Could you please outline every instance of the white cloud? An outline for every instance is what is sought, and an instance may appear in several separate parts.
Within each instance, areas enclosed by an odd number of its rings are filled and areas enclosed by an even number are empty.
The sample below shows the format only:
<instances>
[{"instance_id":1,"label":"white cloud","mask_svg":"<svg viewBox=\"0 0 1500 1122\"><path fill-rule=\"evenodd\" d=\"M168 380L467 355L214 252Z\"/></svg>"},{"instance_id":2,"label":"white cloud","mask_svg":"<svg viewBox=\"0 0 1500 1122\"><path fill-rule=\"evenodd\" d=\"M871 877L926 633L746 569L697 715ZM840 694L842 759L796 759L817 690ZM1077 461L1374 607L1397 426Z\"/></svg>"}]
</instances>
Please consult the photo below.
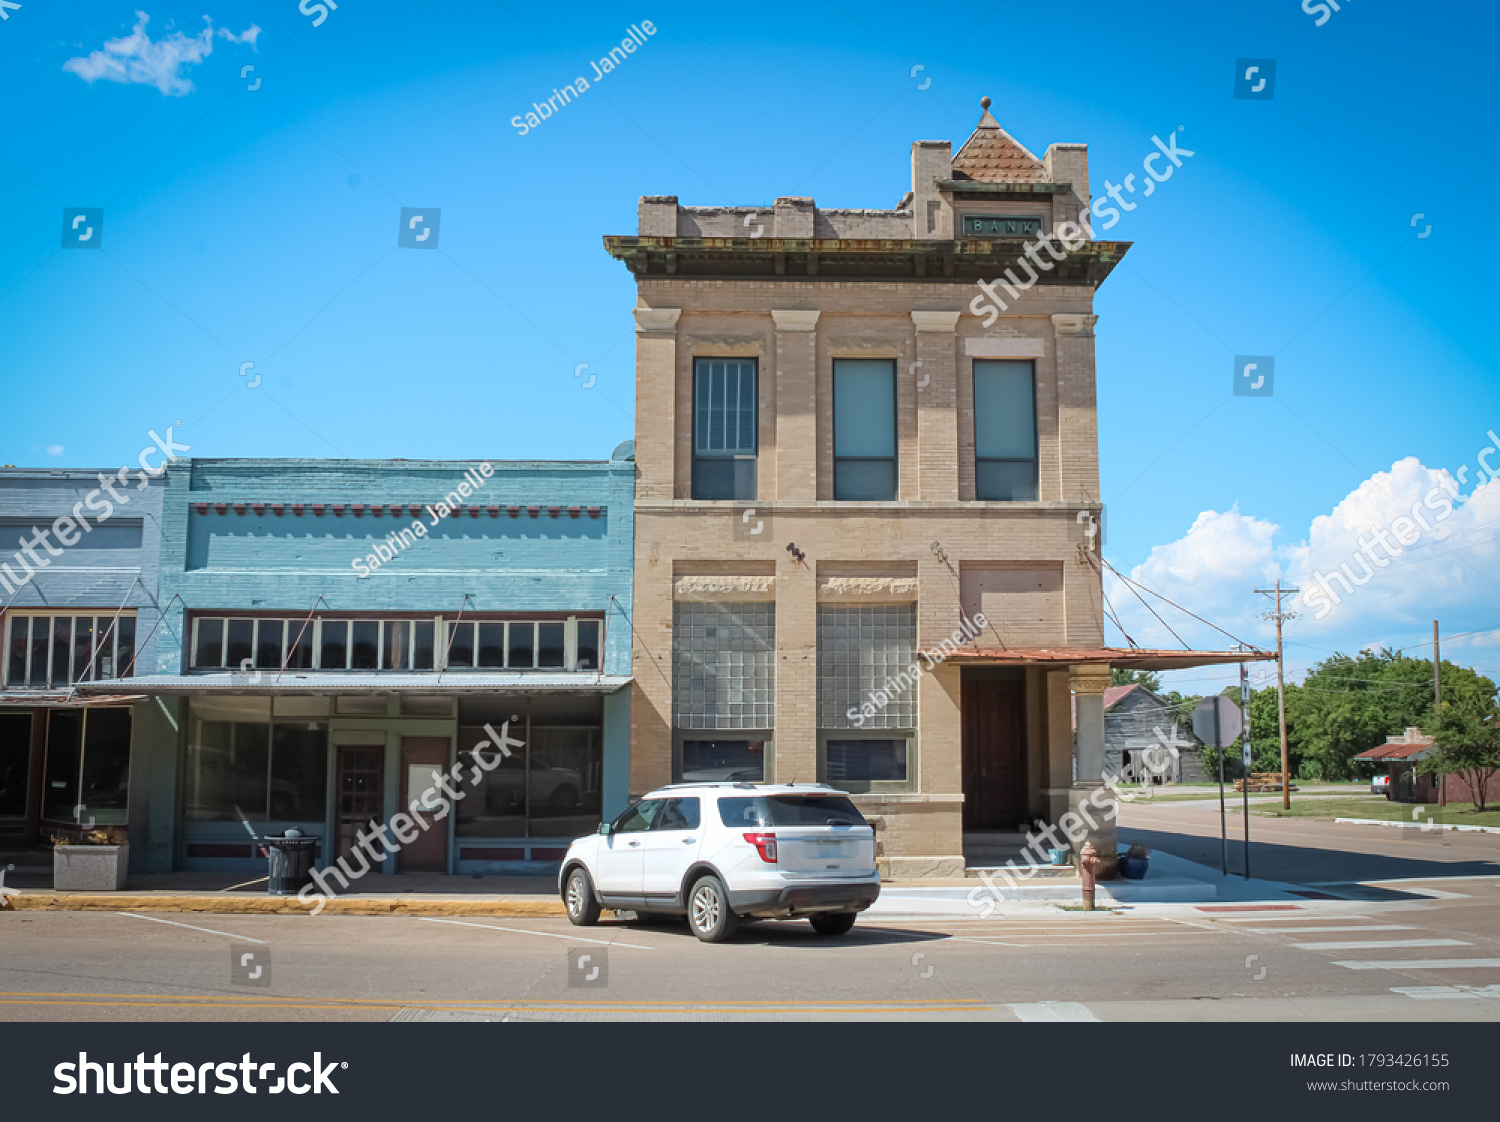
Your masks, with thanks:
<instances>
[{"instance_id":1,"label":"white cloud","mask_svg":"<svg viewBox=\"0 0 1500 1122\"><path fill-rule=\"evenodd\" d=\"M1300 615L1287 626L1289 672L1338 650L1353 653L1365 647L1406 646L1427 637L1433 618L1453 633L1500 624L1500 478L1481 470L1467 494L1468 468L1453 474L1408 457L1365 480L1326 514L1316 516L1300 540L1277 541L1278 526L1238 511L1202 511L1182 538L1157 547L1127 575L1247 641L1268 648L1274 644L1274 625L1260 617L1273 603L1251 590L1273 586L1278 576L1304 592L1284 605ZM1106 591L1120 619L1138 646L1169 648L1181 646L1123 583L1107 574ZM1489 674L1500 669L1500 632L1487 632L1444 643L1444 657L1460 658ZM1197 649L1226 649L1231 640L1148 595L1146 599L1181 638Z\"/></svg>"},{"instance_id":2,"label":"white cloud","mask_svg":"<svg viewBox=\"0 0 1500 1122\"><path fill-rule=\"evenodd\" d=\"M66 60L62 68L92 83L99 79L128 84L154 85L164 96L184 96L194 89L193 83L182 72L212 54L215 31L208 17L203 17L206 27L194 37L175 30L154 43L146 29L150 16L137 10L137 21L129 35L106 41L100 50ZM237 35L223 28L217 30L218 36L232 42L250 44L253 49L261 28L254 25Z\"/></svg>"},{"instance_id":3,"label":"white cloud","mask_svg":"<svg viewBox=\"0 0 1500 1122\"><path fill-rule=\"evenodd\" d=\"M1128 574L1131 579L1252 643L1259 628L1253 614L1259 610L1248 590L1274 582L1280 571L1274 557L1273 537L1279 528L1273 523L1242 514L1237 505L1227 512L1203 511L1182 539L1154 547L1146 561ZM1139 647L1170 649L1181 647L1172 631L1196 648L1223 650L1232 645L1229 638L1147 594L1142 598L1108 572L1105 590L1119 618ZM1159 621L1146 604L1163 618Z\"/></svg>"},{"instance_id":4,"label":"white cloud","mask_svg":"<svg viewBox=\"0 0 1500 1122\"><path fill-rule=\"evenodd\" d=\"M63 445L57 444L45 447L45 451L50 456L61 456L65 450Z\"/></svg>"}]
</instances>

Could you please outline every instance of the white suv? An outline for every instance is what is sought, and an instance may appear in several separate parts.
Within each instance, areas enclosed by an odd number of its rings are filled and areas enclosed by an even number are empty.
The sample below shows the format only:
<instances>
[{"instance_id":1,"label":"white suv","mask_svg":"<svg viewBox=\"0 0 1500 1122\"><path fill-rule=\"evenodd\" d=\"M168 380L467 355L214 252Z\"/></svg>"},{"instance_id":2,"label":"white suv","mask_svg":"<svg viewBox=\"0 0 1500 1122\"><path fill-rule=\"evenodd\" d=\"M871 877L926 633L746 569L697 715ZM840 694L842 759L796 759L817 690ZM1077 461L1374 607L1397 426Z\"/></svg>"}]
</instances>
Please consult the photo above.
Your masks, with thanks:
<instances>
[{"instance_id":1,"label":"white suv","mask_svg":"<svg viewBox=\"0 0 1500 1122\"><path fill-rule=\"evenodd\" d=\"M572 842L560 871L559 889L574 925L596 924L603 908L687 917L696 936L707 943L731 938L741 919L806 917L821 935L842 935L852 928L856 915L877 900L880 888L873 832L847 794L822 784L768 785L723 782L674 784L653 791L591 835Z\"/></svg>"}]
</instances>

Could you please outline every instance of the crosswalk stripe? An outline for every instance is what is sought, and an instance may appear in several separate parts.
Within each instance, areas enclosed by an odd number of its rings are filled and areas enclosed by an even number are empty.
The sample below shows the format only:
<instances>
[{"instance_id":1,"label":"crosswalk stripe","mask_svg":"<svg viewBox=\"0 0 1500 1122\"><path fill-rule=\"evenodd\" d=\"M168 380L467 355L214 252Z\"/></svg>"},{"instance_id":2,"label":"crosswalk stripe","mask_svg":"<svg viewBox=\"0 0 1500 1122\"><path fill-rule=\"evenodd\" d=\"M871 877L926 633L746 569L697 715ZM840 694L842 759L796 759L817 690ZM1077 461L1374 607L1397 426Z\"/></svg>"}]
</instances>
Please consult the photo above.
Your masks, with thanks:
<instances>
[{"instance_id":1,"label":"crosswalk stripe","mask_svg":"<svg viewBox=\"0 0 1500 1122\"><path fill-rule=\"evenodd\" d=\"M1041 1002L1033 1003L1011 1004L1007 1006L1022 1022L1099 1022L1098 1018L1084 1004L1073 1002Z\"/></svg>"},{"instance_id":2,"label":"crosswalk stripe","mask_svg":"<svg viewBox=\"0 0 1500 1122\"><path fill-rule=\"evenodd\" d=\"M1416 999L1465 999L1500 998L1500 984L1485 987L1467 986L1430 986L1392 987L1392 991Z\"/></svg>"},{"instance_id":3,"label":"crosswalk stripe","mask_svg":"<svg viewBox=\"0 0 1500 1122\"><path fill-rule=\"evenodd\" d=\"M1291 944L1295 949L1310 950L1387 949L1457 946L1471 946L1471 943L1457 940L1440 939L1381 940L1347 941L1298 943Z\"/></svg>"},{"instance_id":4,"label":"crosswalk stripe","mask_svg":"<svg viewBox=\"0 0 1500 1122\"><path fill-rule=\"evenodd\" d=\"M1485 958L1481 959L1451 959L1366 961L1358 960L1336 960L1331 964L1354 970L1423 970L1500 968L1500 958Z\"/></svg>"},{"instance_id":5,"label":"crosswalk stripe","mask_svg":"<svg viewBox=\"0 0 1500 1122\"><path fill-rule=\"evenodd\" d=\"M1400 931L1413 930L1412 926L1391 924L1366 925L1289 927L1271 928L1243 928L1237 929L1252 933L1263 934L1299 934L1329 932L1335 933L1377 931Z\"/></svg>"}]
</instances>

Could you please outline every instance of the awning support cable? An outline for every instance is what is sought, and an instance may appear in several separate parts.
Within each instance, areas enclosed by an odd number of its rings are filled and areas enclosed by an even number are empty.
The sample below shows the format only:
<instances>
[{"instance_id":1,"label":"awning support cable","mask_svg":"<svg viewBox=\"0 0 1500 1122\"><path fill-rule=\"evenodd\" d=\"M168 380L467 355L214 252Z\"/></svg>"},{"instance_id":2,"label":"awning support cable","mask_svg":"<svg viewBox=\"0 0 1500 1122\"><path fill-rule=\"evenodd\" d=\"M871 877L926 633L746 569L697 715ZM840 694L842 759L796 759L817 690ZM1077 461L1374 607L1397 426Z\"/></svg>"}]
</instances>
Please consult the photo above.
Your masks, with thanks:
<instances>
[{"instance_id":1,"label":"awning support cable","mask_svg":"<svg viewBox=\"0 0 1500 1122\"><path fill-rule=\"evenodd\" d=\"M312 621L313 617L317 610L319 603L327 604L319 593L294 643L287 648L280 669L273 685L278 685L290 660L292 652L300 643L301 638Z\"/></svg>"},{"instance_id":2,"label":"awning support cable","mask_svg":"<svg viewBox=\"0 0 1500 1122\"><path fill-rule=\"evenodd\" d=\"M470 594L465 593L461 602L457 617L452 626L448 628L448 639L445 649L442 665L438 672L437 684L441 684L442 675L448 667L448 661L452 645L456 638L457 627L461 623L464 607L471 599Z\"/></svg>"},{"instance_id":3,"label":"awning support cable","mask_svg":"<svg viewBox=\"0 0 1500 1122\"><path fill-rule=\"evenodd\" d=\"M85 674L77 679L70 685L67 697L70 701L76 689L77 682L92 680L95 663L102 648L108 645L115 632L119 619L136 585L142 583L138 574L127 588L124 598L116 612L107 631L100 641L94 644L94 649Z\"/></svg>"}]
</instances>

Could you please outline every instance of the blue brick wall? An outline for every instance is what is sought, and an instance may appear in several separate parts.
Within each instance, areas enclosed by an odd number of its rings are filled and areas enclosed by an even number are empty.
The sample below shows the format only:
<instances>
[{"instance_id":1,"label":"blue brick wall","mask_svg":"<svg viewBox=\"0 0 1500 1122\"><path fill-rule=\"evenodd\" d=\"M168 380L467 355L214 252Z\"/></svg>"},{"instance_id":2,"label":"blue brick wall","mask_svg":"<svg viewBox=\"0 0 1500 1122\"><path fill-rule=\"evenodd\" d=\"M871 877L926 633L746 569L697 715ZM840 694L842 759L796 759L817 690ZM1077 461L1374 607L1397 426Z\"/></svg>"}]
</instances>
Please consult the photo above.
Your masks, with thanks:
<instances>
[{"instance_id":1,"label":"blue brick wall","mask_svg":"<svg viewBox=\"0 0 1500 1122\"><path fill-rule=\"evenodd\" d=\"M163 600L178 597L166 614L175 642L158 645L154 672L172 675L183 671L182 633L184 609L306 612L321 594L320 611L527 611L600 611L606 613L605 674L629 674L628 617L609 605L612 595L628 615L632 588L634 462L490 461L495 473L463 503L501 508L498 516L443 518L435 529L425 508L452 492L481 461L178 460L169 468L163 517ZM365 577L352 566L390 533L412 525L409 509L393 519L389 505L418 505L430 533ZM388 509L377 519L368 508L375 503ZM359 518L348 508L355 503L367 508ZM509 506L521 506L519 519L510 517ZM235 513L234 503L247 503L244 514ZM325 504L323 515L314 514L312 504ZM326 507L345 505L339 516ZM535 519L525 508L541 507ZM252 504L267 504L258 515Z\"/></svg>"}]
</instances>

